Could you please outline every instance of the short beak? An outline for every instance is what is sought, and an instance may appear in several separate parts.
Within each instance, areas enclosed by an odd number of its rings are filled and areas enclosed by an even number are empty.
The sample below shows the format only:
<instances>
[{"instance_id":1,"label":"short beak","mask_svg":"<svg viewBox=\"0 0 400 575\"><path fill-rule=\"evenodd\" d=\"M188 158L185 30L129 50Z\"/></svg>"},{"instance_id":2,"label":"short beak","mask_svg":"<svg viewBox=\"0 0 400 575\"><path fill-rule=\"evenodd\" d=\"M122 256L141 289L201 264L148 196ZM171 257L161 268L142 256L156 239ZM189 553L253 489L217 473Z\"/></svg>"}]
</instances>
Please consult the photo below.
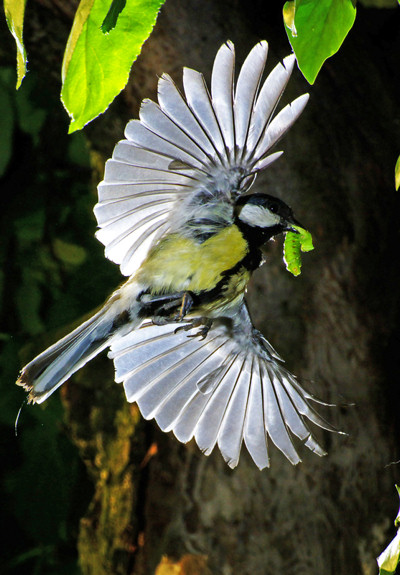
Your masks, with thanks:
<instances>
[{"instance_id":1,"label":"short beak","mask_svg":"<svg viewBox=\"0 0 400 575\"><path fill-rule=\"evenodd\" d=\"M300 233L298 229L295 228L300 228L305 229L303 225L296 220L295 218L291 217L287 219L286 219L284 223L285 227L285 231L290 231L296 233Z\"/></svg>"}]
</instances>

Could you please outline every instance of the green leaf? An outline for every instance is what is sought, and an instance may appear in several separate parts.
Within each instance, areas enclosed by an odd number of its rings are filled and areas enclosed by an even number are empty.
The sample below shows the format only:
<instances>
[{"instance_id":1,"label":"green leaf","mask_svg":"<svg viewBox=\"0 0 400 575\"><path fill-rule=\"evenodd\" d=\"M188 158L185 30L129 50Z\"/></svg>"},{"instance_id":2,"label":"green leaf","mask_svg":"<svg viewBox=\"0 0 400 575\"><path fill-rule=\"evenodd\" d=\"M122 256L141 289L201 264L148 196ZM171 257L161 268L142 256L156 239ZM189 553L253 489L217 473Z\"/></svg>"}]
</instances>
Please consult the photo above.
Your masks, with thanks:
<instances>
[{"instance_id":1,"label":"green leaf","mask_svg":"<svg viewBox=\"0 0 400 575\"><path fill-rule=\"evenodd\" d=\"M121 13L124 8L126 4L126 0L113 0L111 4L110 8L101 26L102 33L107 33L114 29L116 25L118 18L119 14Z\"/></svg>"},{"instance_id":2,"label":"green leaf","mask_svg":"<svg viewBox=\"0 0 400 575\"><path fill-rule=\"evenodd\" d=\"M400 184L400 156L399 156L396 163L395 168L395 187L396 191L399 190ZM400 0L399 1L400 3Z\"/></svg>"},{"instance_id":3,"label":"green leaf","mask_svg":"<svg viewBox=\"0 0 400 575\"><path fill-rule=\"evenodd\" d=\"M299 226L293 226L298 232L287 232L285 236L284 247L284 259L287 270L295 276L301 275L301 251L304 252L312 251L314 249L311 233Z\"/></svg>"},{"instance_id":4,"label":"green leaf","mask_svg":"<svg viewBox=\"0 0 400 575\"><path fill-rule=\"evenodd\" d=\"M295 0L294 6L295 12L293 26L288 26L285 21L285 26L289 41L294 51L301 71L309 83L313 84L325 60L337 52L355 21L356 11L353 0ZM294 7L287 1L284 7L284 13L288 14ZM290 20L286 15L286 19L290 25Z\"/></svg>"},{"instance_id":5,"label":"green leaf","mask_svg":"<svg viewBox=\"0 0 400 575\"><path fill-rule=\"evenodd\" d=\"M23 25L26 2L26 0L4 0L4 11L8 27L15 40L17 49L17 79L16 88L19 88L26 73L27 69L27 60L26 53L23 41Z\"/></svg>"},{"instance_id":6,"label":"green leaf","mask_svg":"<svg viewBox=\"0 0 400 575\"><path fill-rule=\"evenodd\" d=\"M19 245L24 246L30 245L35 242L40 242L43 236L45 224L45 213L43 209L39 209L35 211L32 211L26 215L22 216L14 221L14 226L15 232Z\"/></svg>"},{"instance_id":7,"label":"green leaf","mask_svg":"<svg viewBox=\"0 0 400 575\"><path fill-rule=\"evenodd\" d=\"M53 243L53 249L56 257L64 263L68 265L77 266L82 264L85 260L87 255L86 250L82 247L78 245L66 242L56 237Z\"/></svg>"},{"instance_id":8,"label":"green leaf","mask_svg":"<svg viewBox=\"0 0 400 575\"><path fill-rule=\"evenodd\" d=\"M109 0L81 0L73 25L64 56L62 75L62 85L61 99L71 118L69 133L82 128L99 114L104 112L115 97L126 85L132 64L139 54L143 43L149 35L154 25L160 8L164 0L127 0L125 8L119 15L116 27L107 35L100 30L109 9Z\"/></svg>"}]
</instances>

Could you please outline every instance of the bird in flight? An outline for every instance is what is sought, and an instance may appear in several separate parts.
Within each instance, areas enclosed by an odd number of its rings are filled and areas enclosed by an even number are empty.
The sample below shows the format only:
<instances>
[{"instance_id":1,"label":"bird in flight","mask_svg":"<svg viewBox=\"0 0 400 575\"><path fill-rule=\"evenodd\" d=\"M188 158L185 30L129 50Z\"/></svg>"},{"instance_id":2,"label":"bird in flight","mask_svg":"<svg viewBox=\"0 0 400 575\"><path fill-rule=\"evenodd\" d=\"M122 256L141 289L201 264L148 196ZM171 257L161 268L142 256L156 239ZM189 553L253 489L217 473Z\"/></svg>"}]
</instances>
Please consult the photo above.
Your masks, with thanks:
<instances>
[{"instance_id":1,"label":"bird in flight","mask_svg":"<svg viewBox=\"0 0 400 575\"><path fill-rule=\"evenodd\" d=\"M235 82L235 56L233 43L226 42L216 54L209 91L201 73L187 67L183 71L183 93L165 73L158 82L158 102L143 100L138 119L128 122L124 140L120 141L106 164L104 179L98 186L98 204L93 208L99 228L95 236L104 244L106 257L118 264L126 280L90 319L23 367L17 383L29 391L29 402L41 403L82 366L107 347L114 362L117 382L122 382L128 402L136 402L146 420L154 418L163 431L172 431L184 444L193 438L207 456L217 444L229 467L237 466L243 442L258 468L268 467L270 441L295 465L301 460L296 443L301 443L320 456L325 454L309 427L310 423L334 432L334 428L314 410L316 399L304 390L263 335L253 326L244 297L252 273L263 263L262 246L279 233L298 233L302 228L285 202L265 193L247 194L256 176L282 154L269 152L297 119L308 101L308 94L302 95L273 116L295 64L294 54L286 58L261 82L269 48L265 41L257 44L248 55Z\"/></svg>"}]
</instances>

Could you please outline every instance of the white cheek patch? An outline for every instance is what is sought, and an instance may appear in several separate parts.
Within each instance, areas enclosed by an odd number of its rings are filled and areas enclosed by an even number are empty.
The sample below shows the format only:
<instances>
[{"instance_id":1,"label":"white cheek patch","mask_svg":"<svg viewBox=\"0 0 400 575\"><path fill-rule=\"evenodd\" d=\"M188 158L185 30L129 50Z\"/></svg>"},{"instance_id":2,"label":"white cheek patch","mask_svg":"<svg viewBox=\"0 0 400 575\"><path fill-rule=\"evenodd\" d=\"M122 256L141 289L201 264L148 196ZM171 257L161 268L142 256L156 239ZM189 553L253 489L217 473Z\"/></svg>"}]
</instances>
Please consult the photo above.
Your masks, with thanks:
<instances>
[{"instance_id":1,"label":"white cheek patch","mask_svg":"<svg viewBox=\"0 0 400 575\"><path fill-rule=\"evenodd\" d=\"M280 217L272 212L266 208L252 204L246 204L242 209L239 216L240 220L248 225L256 227L271 227L280 223Z\"/></svg>"}]
</instances>

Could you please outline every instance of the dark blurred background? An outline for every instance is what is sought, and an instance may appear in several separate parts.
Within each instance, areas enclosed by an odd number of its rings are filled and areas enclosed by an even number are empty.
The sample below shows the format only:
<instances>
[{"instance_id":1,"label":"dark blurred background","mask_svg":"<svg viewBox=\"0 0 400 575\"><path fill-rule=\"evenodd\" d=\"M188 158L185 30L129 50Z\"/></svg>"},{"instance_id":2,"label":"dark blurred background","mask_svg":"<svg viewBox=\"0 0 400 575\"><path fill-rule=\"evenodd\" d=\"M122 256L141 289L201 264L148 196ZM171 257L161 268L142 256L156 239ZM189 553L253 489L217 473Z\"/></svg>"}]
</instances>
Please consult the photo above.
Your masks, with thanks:
<instances>
[{"instance_id":1,"label":"dark blurred background","mask_svg":"<svg viewBox=\"0 0 400 575\"><path fill-rule=\"evenodd\" d=\"M266 38L270 45L268 69L291 51L283 29L280 2L168 0L132 72L129 85L104 114L81 132L68 136L68 119L59 99L61 60L77 3L33 0L27 4L25 35L30 71L19 92L15 93L14 45L3 21L0 39L0 263L1 372L0 447L1 469L0 506L3 523L0 572L10 574L153 574L164 555L164 573L352 575L377 573L375 558L394 535L393 521L399 502L393 485L399 481L399 390L399 198L394 189L394 166L400 151L400 9L359 7L355 25L338 54L326 62L314 86L310 87L296 69L283 103L308 90L312 97L301 119L280 144L286 153L257 183L257 188L283 198L313 235L316 251L303 257L303 274L295 279L283 269L281 241L268 246L268 263L254 276L248 298L255 322L309 390L339 406L325 410L326 417L349 436L318 433L329 454L323 460L303 450L303 463L294 468L271 446L272 469L259 472L245 452L236 471L228 469L217 451L206 459L192 443L185 447L141 418L135 406L126 404L122 388L113 383L113 363L104 357L94 360L42 406L25 406L23 390L13 385L21 367L101 303L122 280L117 267L106 260L94 234L96 226L92 210L103 165L143 97L155 98L157 76L166 71L179 83L183 64L203 71L208 80L216 50L228 38L234 41L239 63L258 39ZM13 426L22 403L17 435Z\"/></svg>"}]
</instances>

